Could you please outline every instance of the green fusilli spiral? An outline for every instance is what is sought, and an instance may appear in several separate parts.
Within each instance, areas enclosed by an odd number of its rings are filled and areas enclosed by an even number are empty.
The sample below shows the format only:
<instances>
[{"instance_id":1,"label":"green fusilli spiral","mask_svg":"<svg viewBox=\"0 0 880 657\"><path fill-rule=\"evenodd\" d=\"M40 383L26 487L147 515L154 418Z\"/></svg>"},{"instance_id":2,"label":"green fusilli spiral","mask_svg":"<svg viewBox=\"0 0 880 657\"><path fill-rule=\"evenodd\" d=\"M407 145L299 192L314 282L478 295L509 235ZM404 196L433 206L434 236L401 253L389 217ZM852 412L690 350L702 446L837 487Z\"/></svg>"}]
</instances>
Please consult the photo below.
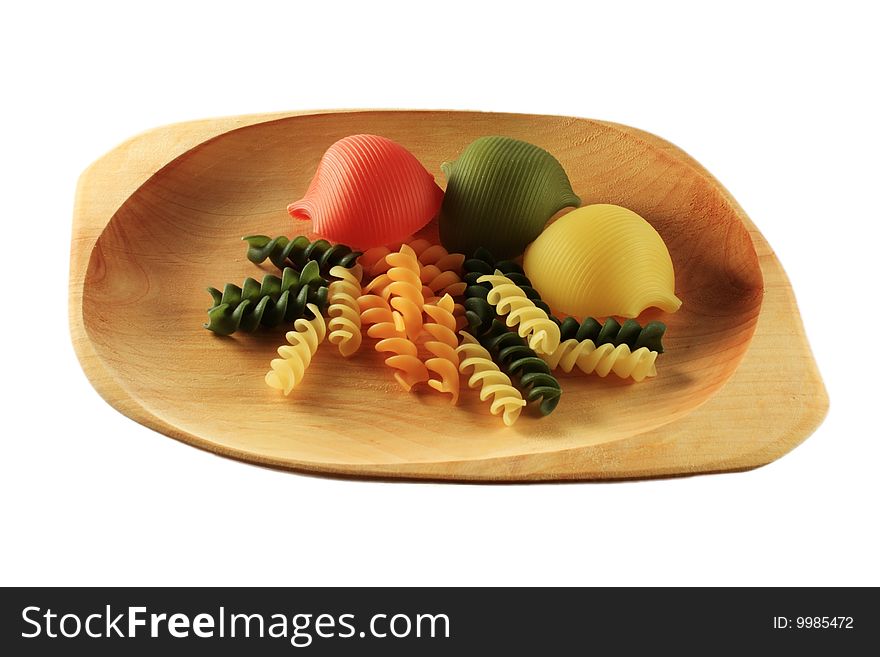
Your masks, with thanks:
<instances>
[{"instance_id":1,"label":"green fusilli spiral","mask_svg":"<svg viewBox=\"0 0 880 657\"><path fill-rule=\"evenodd\" d=\"M283 324L289 324L306 315L306 305L311 303L323 310L327 302L327 281L320 276L319 267L317 261L308 261L300 274L292 268L284 268L281 278L266 274L261 283L252 278L245 279L242 288L230 283L225 286L222 293L215 288L207 288L213 299L213 305L208 311L209 320L204 327L220 335L229 335L238 331L252 332L260 326L271 328Z\"/></svg>"},{"instance_id":2,"label":"green fusilli spiral","mask_svg":"<svg viewBox=\"0 0 880 657\"><path fill-rule=\"evenodd\" d=\"M613 318L608 318L603 325L596 319L589 317L580 323L572 317L568 317L560 323L561 340L575 339L579 342L589 339L597 346L610 343L616 346L626 344L633 351L641 347L645 347L658 353L663 353L662 338L666 330L666 325L658 321L651 321L643 327L634 319L627 319L622 325Z\"/></svg>"},{"instance_id":3,"label":"green fusilli spiral","mask_svg":"<svg viewBox=\"0 0 880 657\"><path fill-rule=\"evenodd\" d=\"M539 293L535 290L519 265L511 260L496 261L489 251L481 247L476 250L471 258L466 259L462 266L463 279L469 285L465 290L465 315L468 321L469 331L477 337L488 330L497 315L494 308L486 299L487 293L493 286L489 283L477 283L479 277L499 270L520 288L535 305L545 311L557 324L560 322L550 314L550 308L541 299Z\"/></svg>"},{"instance_id":4,"label":"green fusilli spiral","mask_svg":"<svg viewBox=\"0 0 880 657\"><path fill-rule=\"evenodd\" d=\"M335 266L350 268L356 264L357 259L362 253L342 244L332 244L326 240L320 239L313 242L301 235L291 240L284 236L270 238L264 235L243 236L242 240L248 242L247 259L256 264L260 264L268 258L275 266L282 270L286 267L291 267L299 271L310 261L317 261L322 274L327 275L330 269Z\"/></svg>"},{"instance_id":5,"label":"green fusilli spiral","mask_svg":"<svg viewBox=\"0 0 880 657\"><path fill-rule=\"evenodd\" d=\"M514 381L528 402L538 402L538 408L542 415L549 415L558 404L562 391L558 381L552 374L548 364L537 355L517 333L509 331L504 322L494 319L488 330L479 339L480 343L489 351L493 359Z\"/></svg>"}]
</instances>

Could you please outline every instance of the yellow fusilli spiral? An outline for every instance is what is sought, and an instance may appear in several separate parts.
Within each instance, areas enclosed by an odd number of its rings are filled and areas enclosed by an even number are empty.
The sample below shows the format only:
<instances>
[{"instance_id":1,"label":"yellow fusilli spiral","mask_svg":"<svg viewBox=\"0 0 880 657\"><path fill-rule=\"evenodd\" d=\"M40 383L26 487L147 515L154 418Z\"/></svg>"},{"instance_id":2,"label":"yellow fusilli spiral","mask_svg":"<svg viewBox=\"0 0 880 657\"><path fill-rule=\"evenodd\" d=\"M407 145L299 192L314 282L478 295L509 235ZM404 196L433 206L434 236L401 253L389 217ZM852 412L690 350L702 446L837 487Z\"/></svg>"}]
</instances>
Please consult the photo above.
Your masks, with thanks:
<instances>
[{"instance_id":1,"label":"yellow fusilli spiral","mask_svg":"<svg viewBox=\"0 0 880 657\"><path fill-rule=\"evenodd\" d=\"M329 306L327 311L330 318L327 325L330 332L328 338L331 343L336 344L341 354L345 357L349 357L358 351L362 343L360 310L357 299L361 294L361 282L362 269L359 264L349 269L338 265L330 269L330 275L338 279L330 283L328 291Z\"/></svg>"},{"instance_id":2,"label":"yellow fusilli spiral","mask_svg":"<svg viewBox=\"0 0 880 657\"><path fill-rule=\"evenodd\" d=\"M391 307L402 315L406 328L406 333L410 340L415 340L422 331L423 322L422 311L424 300L420 277L420 267L414 251L405 243L399 251L386 256L386 260L391 267L386 274L392 281L387 287Z\"/></svg>"},{"instance_id":3,"label":"yellow fusilli spiral","mask_svg":"<svg viewBox=\"0 0 880 657\"><path fill-rule=\"evenodd\" d=\"M461 274L462 265L465 260L465 255L457 253L450 253L442 246L438 244L434 244L426 239L417 239L408 242L409 246L413 249L420 263L424 266L434 265L441 271L453 271L457 274Z\"/></svg>"},{"instance_id":4,"label":"yellow fusilli spiral","mask_svg":"<svg viewBox=\"0 0 880 657\"><path fill-rule=\"evenodd\" d=\"M326 325L318 307L313 304L307 304L307 308L313 314L313 319L307 320L303 318L297 319L294 323L294 330L287 332L286 337L289 344L279 347L277 351L280 357L272 360L270 364L272 370L266 374L265 381L270 387L281 390L287 396L299 383L303 377L319 344L324 340L326 333Z\"/></svg>"},{"instance_id":5,"label":"yellow fusilli spiral","mask_svg":"<svg viewBox=\"0 0 880 657\"><path fill-rule=\"evenodd\" d=\"M425 347L434 357L425 361L425 365L429 371L438 374L440 379L428 379L428 386L442 393L450 393L452 397L451 401L453 405L457 403L460 389L459 360L456 350L458 343L458 339L455 333L456 320L453 315L454 303L450 295L446 294L435 304L425 304L424 311L432 320L424 324L424 329L434 339L425 342Z\"/></svg>"},{"instance_id":6,"label":"yellow fusilli spiral","mask_svg":"<svg viewBox=\"0 0 880 657\"><path fill-rule=\"evenodd\" d=\"M585 373L595 373L603 378L612 372L622 378L631 378L638 382L657 374L655 363L658 353L642 347L632 352L627 344L622 344L616 347L609 343L596 347L592 340L587 339L579 342L572 338L561 343L552 354L538 354L553 369L560 368L565 372L571 372L575 366Z\"/></svg>"},{"instance_id":7,"label":"yellow fusilli spiral","mask_svg":"<svg viewBox=\"0 0 880 657\"><path fill-rule=\"evenodd\" d=\"M455 350L460 359L459 367L460 373L467 374L468 369L472 371L468 384L471 389L481 385L480 398L483 402L493 395L490 411L493 415L501 414L505 425L510 426L514 424L526 402L519 391L512 386L510 378L500 370L487 350L469 333L461 330L462 344Z\"/></svg>"},{"instance_id":8,"label":"yellow fusilli spiral","mask_svg":"<svg viewBox=\"0 0 880 657\"><path fill-rule=\"evenodd\" d=\"M478 283L489 282L493 288L488 292L487 301L494 306L499 315L506 315L506 324L510 327L518 325L518 335L528 339L529 347L538 354L547 354L555 352L560 343L560 330L558 325L550 319L545 311L535 306L523 290L500 272L496 270L494 275L485 275L478 278Z\"/></svg>"}]
</instances>

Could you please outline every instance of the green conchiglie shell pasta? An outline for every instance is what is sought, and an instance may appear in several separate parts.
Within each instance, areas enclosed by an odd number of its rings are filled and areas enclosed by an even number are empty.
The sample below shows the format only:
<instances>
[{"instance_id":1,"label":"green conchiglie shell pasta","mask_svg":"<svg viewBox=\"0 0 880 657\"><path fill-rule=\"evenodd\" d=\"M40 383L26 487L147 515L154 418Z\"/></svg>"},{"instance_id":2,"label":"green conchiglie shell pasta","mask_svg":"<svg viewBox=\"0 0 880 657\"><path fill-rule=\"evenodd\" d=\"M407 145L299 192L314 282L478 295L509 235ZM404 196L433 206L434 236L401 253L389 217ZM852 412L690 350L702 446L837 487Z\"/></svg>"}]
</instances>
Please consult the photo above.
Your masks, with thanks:
<instances>
[{"instance_id":1,"label":"green conchiglie shell pasta","mask_svg":"<svg viewBox=\"0 0 880 657\"><path fill-rule=\"evenodd\" d=\"M562 208L580 206L580 199L574 193L567 175L560 163L551 154L539 147L519 140L501 136L487 136L473 141L454 162L443 163L442 168L448 182L439 218L440 240L449 251L469 254L479 247L486 248L499 258L508 258L520 255L528 244L536 238L550 218Z\"/></svg>"}]
</instances>

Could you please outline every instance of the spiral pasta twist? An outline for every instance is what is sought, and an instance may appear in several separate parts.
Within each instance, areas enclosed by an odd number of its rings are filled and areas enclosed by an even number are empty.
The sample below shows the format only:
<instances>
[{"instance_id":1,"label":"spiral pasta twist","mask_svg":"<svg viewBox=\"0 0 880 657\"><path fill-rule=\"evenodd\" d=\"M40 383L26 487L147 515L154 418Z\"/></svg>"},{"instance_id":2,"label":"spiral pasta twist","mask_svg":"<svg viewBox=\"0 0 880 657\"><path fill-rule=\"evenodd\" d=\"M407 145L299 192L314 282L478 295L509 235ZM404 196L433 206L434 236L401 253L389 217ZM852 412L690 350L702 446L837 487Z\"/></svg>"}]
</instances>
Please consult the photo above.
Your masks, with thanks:
<instances>
[{"instance_id":1,"label":"spiral pasta twist","mask_svg":"<svg viewBox=\"0 0 880 657\"><path fill-rule=\"evenodd\" d=\"M455 271L451 270L442 270L436 265L430 264L421 266L420 274L420 278L423 284L423 295L427 287L427 297L441 297L446 294L453 296L459 296L463 294L467 285Z\"/></svg>"},{"instance_id":2,"label":"spiral pasta twist","mask_svg":"<svg viewBox=\"0 0 880 657\"><path fill-rule=\"evenodd\" d=\"M406 326L402 314L392 309L388 301L377 295L367 294L360 296L357 301L361 312L361 321L363 325L368 325L367 336L380 339L375 346L377 352L391 352L395 354L385 360L385 364L394 369L399 370L394 376L397 381L405 390L410 391L416 384L428 381L429 375L426 365L419 359L417 345L406 337Z\"/></svg>"},{"instance_id":3,"label":"spiral pasta twist","mask_svg":"<svg viewBox=\"0 0 880 657\"><path fill-rule=\"evenodd\" d=\"M391 281L387 287L391 307L402 315L406 328L407 337L411 340L416 339L421 332L423 324L422 309L424 305L424 297L421 284L419 263L412 248L404 243L398 252L387 255L386 260L390 266L387 275Z\"/></svg>"},{"instance_id":4,"label":"spiral pasta twist","mask_svg":"<svg viewBox=\"0 0 880 657\"><path fill-rule=\"evenodd\" d=\"M492 323L497 317L496 308L487 301L488 291L483 285L474 284L466 287L464 304L466 324L470 333L476 336L480 336L490 328Z\"/></svg>"},{"instance_id":5,"label":"spiral pasta twist","mask_svg":"<svg viewBox=\"0 0 880 657\"><path fill-rule=\"evenodd\" d=\"M567 317L560 325L561 341L573 339L579 342L590 340L597 346L611 344L615 347L625 343L632 351L644 347L659 354L663 352L662 338L666 330L666 325L658 321L651 321L643 327L634 319L628 319L621 325L615 318L608 318L604 325L597 320L589 317L580 323L572 317Z\"/></svg>"},{"instance_id":6,"label":"spiral pasta twist","mask_svg":"<svg viewBox=\"0 0 880 657\"><path fill-rule=\"evenodd\" d=\"M512 283L516 284L535 305L546 313L553 322L560 323L550 312L550 307L545 303L519 265L512 260L496 260L485 248L479 247L471 257L464 261L462 268L466 285L465 296L469 298L482 299L482 301L472 301L469 306L465 304L467 310L472 311L476 316L468 316L468 323L472 331L476 331L475 335L479 335L482 329L487 329L495 315L494 309L489 306L485 295L475 288L469 290L468 288L481 285L488 290L492 289L491 283L477 283L481 276L499 271L510 279Z\"/></svg>"},{"instance_id":7,"label":"spiral pasta twist","mask_svg":"<svg viewBox=\"0 0 880 657\"><path fill-rule=\"evenodd\" d=\"M538 409L544 415L550 414L557 406L562 393L560 385L551 372L549 365L530 349L523 338L507 329L502 321L494 320L488 332L480 338L480 342L490 353L494 361L509 375L515 378L517 386L523 391L529 403L534 402L538 403Z\"/></svg>"},{"instance_id":8,"label":"spiral pasta twist","mask_svg":"<svg viewBox=\"0 0 880 657\"><path fill-rule=\"evenodd\" d=\"M279 270L289 266L300 271L311 260L318 262L320 271L325 274L334 266L353 267L362 254L343 244L333 244L323 239L312 241L302 235L290 240L284 235L273 238L263 235L244 236L242 240L248 242L247 259L256 264L260 264L268 258Z\"/></svg>"},{"instance_id":9,"label":"spiral pasta twist","mask_svg":"<svg viewBox=\"0 0 880 657\"><path fill-rule=\"evenodd\" d=\"M320 343L324 340L326 333L326 326L319 308L315 305L310 303L306 306L313 318L309 320L300 317L294 323L294 330L286 332L286 338L289 344L279 347L277 351L280 357L272 360L270 364L271 370L265 375L265 381L270 387L280 390L287 395L300 383Z\"/></svg>"},{"instance_id":10,"label":"spiral pasta twist","mask_svg":"<svg viewBox=\"0 0 880 657\"><path fill-rule=\"evenodd\" d=\"M471 334L461 330L462 344L457 347L456 352L460 359L459 371L466 376L469 369L471 374L467 384L471 389L481 385L480 396L481 401L486 401L489 397L493 397L489 411L494 415L503 413L502 418L505 425L510 426L514 424L526 402L519 391L511 383L510 379L492 359L491 355Z\"/></svg>"},{"instance_id":11,"label":"spiral pasta twist","mask_svg":"<svg viewBox=\"0 0 880 657\"><path fill-rule=\"evenodd\" d=\"M308 303L313 303L320 309L324 308L327 302L328 293L325 280L320 276L318 263L310 260L299 274L294 268L284 268L281 278L266 274L261 283L252 278L245 279L242 288L230 283L225 286L222 293L215 288L207 288L213 299L213 305L208 311L209 320L204 327L220 335L229 335L238 331L254 332L259 326L272 328L284 323L289 323L303 316Z\"/></svg>"},{"instance_id":12,"label":"spiral pasta twist","mask_svg":"<svg viewBox=\"0 0 880 657\"><path fill-rule=\"evenodd\" d=\"M428 240L421 238L407 242L415 253L420 263L424 266L435 265L440 271L453 271L457 274L461 273L462 265L466 257L462 254L448 252L442 245L434 244Z\"/></svg>"},{"instance_id":13,"label":"spiral pasta twist","mask_svg":"<svg viewBox=\"0 0 880 657\"><path fill-rule=\"evenodd\" d=\"M562 342L554 353L539 355L552 369L560 368L566 372L571 372L576 365L585 374L595 373L603 378L612 372L621 378L631 378L638 382L657 374L655 364L658 353L643 347L631 351L629 346L624 343L617 346L607 343L597 347L593 341L588 339L579 342L574 338Z\"/></svg>"},{"instance_id":14,"label":"spiral pasta twist","mask_svg":"<svg viewBox=\"0 0 880 657\"><path fill-rule=\"evenodd\" d=\"M357 300L361 292L360 282L362 274L361 266L356 265L349 269L338 265L330 269L330 275L338 279L330 283L328 290L329 298L328 317L329 341L337 346L341 355L348 357L357 352L362 343L360 307Z\"/></svg>"},{"instance_id":15,"label":"spiral pasta twist","mask_svg":"<svg viewBox=\"0 0 880 657\"><path fill-rule=\"evenodd\" d=\"M386 246L379 246L368 249L358 258L358 263L363 266L364 274L372 278L387 272L390 267L385 259L387 255L399 249L399 245L393 248Z\"/></svg>"},{"instance_id":16,"label":"spiral pasta twist","mask_svg":"<svg viewBox=\"0 0 880 657\"><path fill-rule=\"evenodd\" d=\"M453 299L446 293L436 304L426 304L423 311L433 320L424 324L424 330L434 339L424 343L425 347L434 357L425 361L425 365L429 371L439 375L439 379L429 378L428 385L432 388L442 393L450 393L452 397L451 401L453 405L457 403L460 389L460 380L458 368L459 360L456 350L459 342L455 332L456 328L456 320L453 315L454 305Z\"/></svg>"},{"instance_id":17,"label":"spiral pasta twist","mask_svg":"<svg viewBox=\"0 0 880 657\"><path fill-rule=\"evenodd\" d=\"M492 289L488 292L487 301L494 306L498 315L505 315L508 326L518 326L519 337L528 337L530 348L540 353L552 353L559 346L560 338L559 326L548 317L547 313L536 306L517 285L499 271L492 275L485 275L478 278L478 283L492 283Z\"/></svg>"},{"instance_id":18,"label":"spiral pasta twist","mask_svg":"<svg viewBox=\"0 0 880 657\"><path fill-rule=\"evenodd\" d=\"M361 313L360 318L362 326L368 326L367 335L374 338L405 337L406 333L401 313L395 313L386 299L374 294L366 294L358 297L357 302Z\"/></svg>"},{"instance_id":19,"label":"spiral pasta twist","mask_svg":"<svg viewBox=\"0 0 880 657\"><path fill-rule=\"evenodd\" d=\"M377 352L390 352L394 354L385 360L385 364L400 371L394 373L395 379L406 391L410 391L416 384L428 381L429 375L426 365L419 359L417 345L404 336L397 335L382 339L374 346ZM393 311L394 318L393 322L394 326L399 327L403 325L403 319L399 312Z\"/></svg>"}]
</instances>

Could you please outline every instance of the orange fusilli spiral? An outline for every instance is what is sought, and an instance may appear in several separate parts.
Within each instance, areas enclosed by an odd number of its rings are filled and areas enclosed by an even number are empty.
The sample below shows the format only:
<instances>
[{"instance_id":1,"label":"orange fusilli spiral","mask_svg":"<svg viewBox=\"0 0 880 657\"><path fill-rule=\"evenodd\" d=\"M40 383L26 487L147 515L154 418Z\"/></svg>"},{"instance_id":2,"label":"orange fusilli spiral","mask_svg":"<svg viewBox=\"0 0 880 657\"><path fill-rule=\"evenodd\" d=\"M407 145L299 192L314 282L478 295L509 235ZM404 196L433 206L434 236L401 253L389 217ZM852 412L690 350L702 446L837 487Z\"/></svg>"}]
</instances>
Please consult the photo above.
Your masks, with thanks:
<instances>
[{"instance_id":1,"label":"orange fusilli spiral","mask_svg":"<svg viewBox=\"0 0 880 657\"><path fill-rule=\"evenodd\" d=\"M406 328L406 333L410 340L415 340L422 331L423 322L422 311L424 300L421 284L419 263L412 248L404 243L398 252L387 255L386 260L391 267L387 273L392 282L387 287L391 307L402 315Z\"/></svg>"},{"instance_id":2,"label":"orange fusilli spiral","mask_svg":"<svg viewBox=\"0 0 880 657\"><path fill-rule=\"evenodd\" d=\"M460 377L458 369L459 359L456 350L458 346L458 339L455 333L456 321L453 315L454 304L452 299L447 293L435 304L425 304L424 311L432 320L424 324L424 329L433 339L426 342L425 347L434 357L424 362L429 371L439 375L439 379L433 378L429 379L428 386L442 393L450 393L452 397L452 404L457 404L460 387Z\"/></svg>"}]
</instances>

